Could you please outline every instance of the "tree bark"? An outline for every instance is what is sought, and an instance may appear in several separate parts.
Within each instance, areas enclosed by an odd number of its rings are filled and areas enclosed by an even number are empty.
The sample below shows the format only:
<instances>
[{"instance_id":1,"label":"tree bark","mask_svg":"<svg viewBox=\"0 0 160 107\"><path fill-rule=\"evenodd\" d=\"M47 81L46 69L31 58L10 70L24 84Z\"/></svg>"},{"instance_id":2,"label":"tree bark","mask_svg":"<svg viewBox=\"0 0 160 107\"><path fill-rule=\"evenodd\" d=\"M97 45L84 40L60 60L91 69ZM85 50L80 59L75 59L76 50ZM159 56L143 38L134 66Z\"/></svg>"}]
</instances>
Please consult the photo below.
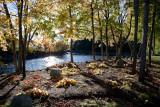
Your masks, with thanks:
<instances>
[{"instance_id":1,"label":"tree bark","mask_svg":"<svg viewBox=\"0 0 160 107\"><path fill-rule=\"evenodd\" d=\"M72 45L73 43L71 42L73 42L71 38L70 45L70 56L72 64L73 62L73 58Z\"/></svg>"},{"instance_id":2,"label":"tree bark","mask_svg":"<svg viewBox=\"0 0 160 107\"><path fill-rule=\"evenodd\" d=\"M153 42L153 46L152 55L155 55L155 29L154 31Z\"/></svg>"},{"instance_id":3,"label":"tree bark","mask_svg":"<svg viewBox=\"0 0 160 107\"><path fill-rule=\"evenodd\" d=\"M25 29L25 37L23 43L23 55L22 53L23 61L23 74L24 76L22 77L26 77L26 72L25 74L26 66L25 65L27 52L26 51L27 37L27 26Z\"/></svg>"},{"instance_id":4,"label":"tree bark","mask_svg":"<svg viewBox=\"0 0 160 107\"><path fill-rule=\"evenodd\" d=\"M105 32L106 44L106 49L107 61L109 58L109 49L108 36L108 27L106 25L106 32L105 30L106 34Z\"/></svg>"},{"instance_id":5,"label":"tree bark","mask_svg":"<svg viewBox=\"0 0 160 107\"><path fill-rule=\"evenodd\" d=\"M92 51L93 61L95 61L95 43L94 45L95 39L94 26L94 19L93 18L94 16L92 4L93 0L92 1L90 7L91 5L91 13L92 27L92 32L93 36L92 43Z\"/></svg>"},{"instance_id":6,"label":"tree bark","mask_svg":"<svg viewBox=\"0 0 160 107\"><path fill-rule=\"evenodd\" d=\"M26 51L27 41L27 35L28 37L27 30L27 26L24 26L24 32L25 36L24 34L23 47L23 51L22 55L23 59L23 78L27 77L26 76L25 69L26 71L26 65L25 67L26 62L27 50ZM25 8L24 6L25 10L25 15L29 14L28 13L28 6L25 2Z\"/></svg>"},{"instance_id":7,"label":"tree bark","mask_svg":"<svg viewBox=\"0 0 160 107\"><path fill-rule=\"evenodd\" d=\"M138 12L139 4L139 0L134 0L134 6L135 20L135 26L134 37L134 41L133 54L134 58L133 59L132 74L135 74L136 73L136 69L137 55L137 39L138 25Z\"/></svg>"},{"instance_id":8,"label":"tree bark","mask_svg":"<svg viewBox=\"0 0 160 107\"><path fill-rule=\"evenodd\" d=\"M105 15L106 21L105 34L106 47L106 51L107 61L109 58L109 49L108 36L108 25L107 27L108 22L109 12L107 14L107 10L105 10Z\"/></svg>"},{"instance_id":9,"label":"tree bark","mask_svg":"<svg viewBox=\"0 0 160 107\"><path fill-rule=\"evenodd\" d=\"M131 52L131 61L133 59L134 51L134 43L132 41L128 41L128 44L130 48Z\"/></svg>"},{"instance_id":10,"label":"tree bark","mask_svg":"<svg viewBox=\"0 0 160 107\"><path fill-rule=\"evenodd\" d=\"M149 9L149 4L150 0L145 0L145 4L144 15L144 19L143 30L142 45L141 60L140 65L139 80L141 82L145 81L144 80L145 73L146 59L146 54L147 42L148 28L148 23Z\"/></svg>"},{"instance_id":11,"label":"tree bark","mask_svg":"<svg viewBox=\"0 0 160 107\"><path fill-rule=\"evenodd\" d=\"M117 48L117 53L116 51L117 55L117 58L115 59L121 59L122 53L122 46L124 45L120 44Z\"/></svg>"},{"instance_id":12,"label":"tree bark","mask_svg":"<svg viewBox=\"0 0 160 107\"><path fill-rule=\"evenodd\" d=\"M151 33L150 38L149 51L149 63L148 64L150 68L151 66L151 57L152 45L152 41L154 28L155 21L156 9L156 5L154 5L154 10L152 20Z\"/></svg>"},{"instance_id":13,"label":"tree bark","mask_svg":"<svg viewBox=\"0 0 160 107\"><path fill-rule=\"evenodd\" d=\"M72 39L73 38L69 38L71 39L70 44L70 58L72 63L73 63L73 59L72 46L73 43L71 42L73 42ZM71 8L69 4L69 13L71 25L72 25L72 21ZM73 32L73 28L71 26L70 30L72 34Z\"/></svg>"},{"instance_id":14,"label":"tree bark","mask_svg":"<svg viewBox=\"0 0 160 107\"><path fill-rule=\"evenodd\" d=\"M142 43L141 43L139 48L138 55L136 56L140 57L141 55L142 47Z\"/></svg>"},{"instance_id":15,"label":"tree bark","mask_svg":"<svg viewBox=\"0 0 160 107\"><path fill-rule=\"evenodd\" d=\"M22 34L22 18L23 4L23 0L18 0L18 4L19 2L18 7L18 11L19 25L19 51L18 64L19 72L23 73L22 72L23 68L22 70L23 67L22 66L23 56L22 58L23 51L22 46L23 48Z\"/></svg>"}]
</instances>

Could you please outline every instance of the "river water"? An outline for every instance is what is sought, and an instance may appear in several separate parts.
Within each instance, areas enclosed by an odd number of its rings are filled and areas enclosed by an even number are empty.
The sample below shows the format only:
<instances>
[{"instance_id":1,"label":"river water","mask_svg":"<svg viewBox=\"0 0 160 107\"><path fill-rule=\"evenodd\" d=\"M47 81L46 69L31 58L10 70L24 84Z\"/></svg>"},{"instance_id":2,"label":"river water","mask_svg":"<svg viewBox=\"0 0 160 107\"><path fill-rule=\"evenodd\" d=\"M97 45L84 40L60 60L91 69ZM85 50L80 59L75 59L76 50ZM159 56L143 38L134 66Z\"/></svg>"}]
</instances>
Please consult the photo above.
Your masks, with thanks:
<instances>
[{"instance_id":1,"label":"river water","mask_svg":"<svg viewBox=\"0 0 160 107\"><path fill-rule=\"evenodd\" d=\"M62 56L58 57L60 56L51 56L38 58L30 59L26 61L26 70L33 70L44 69L46 67L53 66L51 65L59 64L70 61L70 54L69 53ZM74 54L73 56L74 62L79 62L92 61L93 59L92 55L80 54ZM10 73L15 72L13 63L10 63L6 64L6 66L8 68L2 69L0 69L0 73ZM101 57L100 55L96 55L96 59L100 59Z\"/></svg>"}]
</instances>

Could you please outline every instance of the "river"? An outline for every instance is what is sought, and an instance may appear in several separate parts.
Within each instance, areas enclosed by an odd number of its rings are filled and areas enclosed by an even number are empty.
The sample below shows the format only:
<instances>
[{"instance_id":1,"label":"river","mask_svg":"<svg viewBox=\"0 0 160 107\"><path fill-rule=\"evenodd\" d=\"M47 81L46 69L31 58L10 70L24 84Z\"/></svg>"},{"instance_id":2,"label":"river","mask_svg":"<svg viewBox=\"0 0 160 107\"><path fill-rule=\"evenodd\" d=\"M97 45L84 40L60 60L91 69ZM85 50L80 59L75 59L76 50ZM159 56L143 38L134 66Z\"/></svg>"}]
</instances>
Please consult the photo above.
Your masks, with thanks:
<instances>
[{"instance_id":1,"label":"river","mask_svg":"<svg viewBox=\"0 0 160 107\"><path fill-rule=\"evenodd\" d=\"M70 54L69 53L62 56L51 56L38 58L30 59L26 61L26 70L33 70L44 69L46 67L53 66L51 65L59 64L70 61ZM73 54L74 63L75 62L79 62L92 61L93 59L92 55L80 54ZM0 73L10 73L15 72L13 63L10 63L6 64L6 66L8 68L2 69L0 69ZM96 59L100 59L101 57L100 55L96 55Z\"/></svg>"}]
</instances>

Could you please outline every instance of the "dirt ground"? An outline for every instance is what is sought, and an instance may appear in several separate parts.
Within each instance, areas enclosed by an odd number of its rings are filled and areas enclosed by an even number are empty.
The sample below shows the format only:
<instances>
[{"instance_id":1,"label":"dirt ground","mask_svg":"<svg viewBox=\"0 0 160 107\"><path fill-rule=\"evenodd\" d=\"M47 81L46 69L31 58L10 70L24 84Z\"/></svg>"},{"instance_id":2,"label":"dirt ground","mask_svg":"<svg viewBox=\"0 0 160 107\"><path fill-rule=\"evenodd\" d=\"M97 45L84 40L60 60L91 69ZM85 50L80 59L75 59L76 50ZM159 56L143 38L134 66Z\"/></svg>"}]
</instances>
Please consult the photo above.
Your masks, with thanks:
<instances>
[{"instance_id":1,"label":"dirt ground","mask_svg":"<svg viewBox=\"0 0 160 107\"><path fill-rule=\"evenodd\" d=\"M148 74L145 79L145 83L138 82L138 71L136 75L131 75L131 60L125 60L125 65L122 69L117 67L113 60L107 61L98 61L94 62L99 65L103 63L108 66L105 68L101 67L100 70L103 71L102 74L95 75L93 72L94 69L87 68L88 65L93 62L88 62L88 61L81 63L76 63L76 69L78 69L75 74L64 76L77 81L74 85L68 85L64 87L56 87L56 81L50 80L50 68L55 67L63 68L66 64L61 64L52 66L42 70L31 71L27 71L27 77L23 81L28 80L34 75L38 74L39 76L37 81L32 88L36 87L43 90L48 91L49 95L48 97L39 97L33 99L33 106L62 106L66 107L73 106L108 106L115 107L124 106L129 107L146 106L150 105L151 106L160 106L159 87L159 77L154 75L153 74L150 69ZM8 75L4 75L0 77L0 105L4 105L7 102L11 102L13 98L17 93L25 91L21 86L22 80L18 81L17 83L13 82L13 73ZM139 68L136 69L139 71Z\"/></svg>"}]
</instances>

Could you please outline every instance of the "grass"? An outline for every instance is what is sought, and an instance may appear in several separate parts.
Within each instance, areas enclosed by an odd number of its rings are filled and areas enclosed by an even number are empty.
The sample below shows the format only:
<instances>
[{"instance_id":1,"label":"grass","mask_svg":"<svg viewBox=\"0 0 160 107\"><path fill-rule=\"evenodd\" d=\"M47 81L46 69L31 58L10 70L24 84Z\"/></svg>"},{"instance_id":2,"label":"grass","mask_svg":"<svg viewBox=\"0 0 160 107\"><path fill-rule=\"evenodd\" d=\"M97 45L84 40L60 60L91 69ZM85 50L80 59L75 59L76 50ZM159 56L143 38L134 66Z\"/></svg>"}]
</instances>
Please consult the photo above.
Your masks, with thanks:
<instances>
[{"instance_id":1,"label":"grass","mask_svg":"<svg viewBox=\"0 0 160 107\"><path fill-rule=\"evenodd\" d=\"M84 101L79 103L79 106L90 107L124 107L122 105L115 102L107 102L104 100L99 101L101 100L88 100L88 99Z\"/></svg>"},{"instance_id":2,"label":"grass","mask_svg":"<svg viewBox=\"0 0 160 107\"><path fill-rule=\"evenodd\" d=\"M151 59L152 59L152 63L155 64L160 65L160 56L152 56Z\"/></svg>"}]
</instances>

